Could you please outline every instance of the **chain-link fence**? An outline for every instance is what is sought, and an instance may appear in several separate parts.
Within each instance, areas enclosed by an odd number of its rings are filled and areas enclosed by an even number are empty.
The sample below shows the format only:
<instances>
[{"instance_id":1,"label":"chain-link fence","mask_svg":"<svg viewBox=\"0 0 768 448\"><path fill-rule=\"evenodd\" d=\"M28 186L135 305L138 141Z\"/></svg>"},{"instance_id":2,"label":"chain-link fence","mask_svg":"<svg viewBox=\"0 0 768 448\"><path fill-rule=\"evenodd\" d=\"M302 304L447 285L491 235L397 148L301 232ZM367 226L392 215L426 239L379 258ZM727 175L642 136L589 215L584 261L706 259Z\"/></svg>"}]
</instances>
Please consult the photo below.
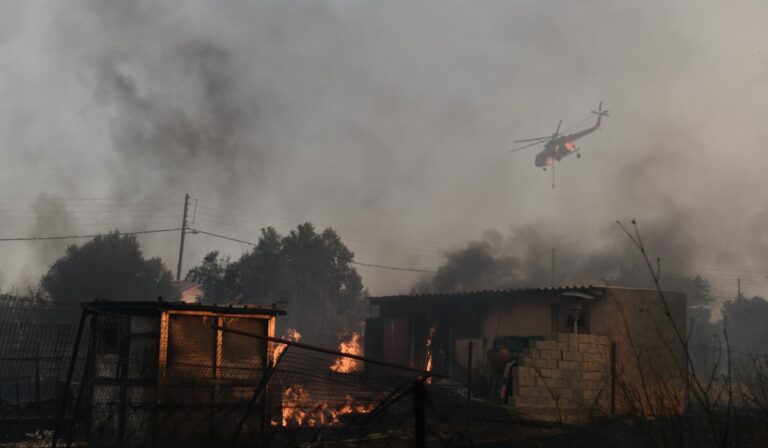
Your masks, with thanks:
<instances>
[{"instance_id":1,"label":"chain-link fence","mask_svg":"<svg viewBox=\"0 0 768 448\"><path fill-rule=\"evenodd\" d=\"M106 312L91 307L80 344L87 352L87 356L73 358L68 396L57 420L54 438L58 446L71 445L142 447L147 446L371 446L411 446L417 441L436 446L466 442L467 399L458 392L463 386L447 382L433 383L430 373L365 358L351 351L347 353L269 337L270 320L264 316L237 314L237 309L226 309L228 314L193 312L158 313L150 312Z\"/></svg>"},{"instance_id":2,"label":"chain-link fence","mask_svg":"<svg viewBox=\"0 0 768 448\"><path fill-rule=\"evenodd\" d=\"M67 370L69 366L81 311L79 304L55 304L48 301L2 294L0 298L0 442L24 438L25 434L38 433L51 426L64 391ZM82 350L80 356L86 353Z\"/></svg>"},{"instance_id":3,"label":"chain-link fence","mask_svg":"<svg viewBox=\"0 0 768 448\"><path fill-rule=\"evenodd\" d=\"M39 446L338 446L466 446L489 426L466 397L466 386L422 371L360 356L361 344L339 351L268 337L275 318L257 309L210 307L199 311L194 306L170 311L157 302L120 311L111 306L68 306L34 301L5 299L0 337L3 411L0 420L3 430L1 443L35 443Z\"/></svg>"}]
</instances>

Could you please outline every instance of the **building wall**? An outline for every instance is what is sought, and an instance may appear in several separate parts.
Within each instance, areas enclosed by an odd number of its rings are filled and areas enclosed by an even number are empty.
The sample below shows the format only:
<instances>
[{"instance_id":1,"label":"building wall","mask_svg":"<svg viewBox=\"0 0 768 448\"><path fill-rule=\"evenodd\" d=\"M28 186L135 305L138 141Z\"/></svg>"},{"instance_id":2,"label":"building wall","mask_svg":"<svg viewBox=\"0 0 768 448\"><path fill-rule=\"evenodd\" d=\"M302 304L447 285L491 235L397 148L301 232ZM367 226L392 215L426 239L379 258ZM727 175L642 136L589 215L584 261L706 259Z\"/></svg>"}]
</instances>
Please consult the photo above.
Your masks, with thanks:
<instances>
[{"instance_id":1,"label":"building wall","mask_svg":"<svg viewBox=\"0 0 768 448\"><path fill-rule=\"evenodd\" d=\"M552 301L539 298L534 299L521 299L505 302L489 308L483 317L483 335L490 345L493 340L496 336L519 336L523 337L534 336L550 337L552 330Z\"/></svg>"},{"instance_id":2,"label":"building wall","mask_svg":"<svg viewBox=\"0 0 768 448\"><path fill-rule=\"evenodd\" d=\"M528 417L547 420L571 421L578 420L587 415L611 412L611 340L605 336L584 334L580 335L559 333L556 340L535 341L523 354L516 367L512 368L512 389L509 399L509 404Z\"/></svg>"},{"instance_id":3,"label":"building wall","mask_svg":"<svg viewBox=\"0 0 768 448\"><path fill-rule=\"evenodd\" d=\"M457 366L451 373L458 377L466 372L469 340L473 343L473 379L488 374L488 351L492 349L495 337L544 337L547 341L535 341L523 358L512 403L515 407L538 410L552 418L552 408L570 409L572 414L586 410L615 411L620 414L653 415L676 414L685 411L687 368L685 351L675 331L684 336L686 332L686 298L684 294L664 292L665 302L656 291L625 288L600 288L595 299L580 299L574 296L564 296L558 291L543 295L540 291L529 298L525 297L462 300L449 304L436 300L413 307L399 306L382 307L382 315L407 317L452 312L454 321L467 318L469 306L480 315L480 330L478 334L458 336L453 331L443 347L450 347ZM557 321L556 306L568 306L582 303L588 316L588 334L575 335L555 332L561 325ZM554 406L549 389L562 392L562 406ZM610 409L606 404L606 390L613 390L614 400ZM611 364L610 353L611 342L616 344L615 364ZM606 378L611 379L613 387L606 389ZM449 325L450 319L438 321L444 327ZM491 388L491 396L497 397L498 389ZM417 343L425 338L415 333Z\"/></svg>"},{"instance_id":4,"label":"building wall","mask_svg":"<svg viewBox=\"0 0 768 448\"><path fill-rule=\"evenodd\" d=\"M616 344L617 398L617 412L651 415L681 414L685 409L687 371L687 362L683 340L686 334L686 298L684 294L665 292L663 301L657 291L611 288L606 291L608 319L608 334Z\"/></svg>"}]
</instances>

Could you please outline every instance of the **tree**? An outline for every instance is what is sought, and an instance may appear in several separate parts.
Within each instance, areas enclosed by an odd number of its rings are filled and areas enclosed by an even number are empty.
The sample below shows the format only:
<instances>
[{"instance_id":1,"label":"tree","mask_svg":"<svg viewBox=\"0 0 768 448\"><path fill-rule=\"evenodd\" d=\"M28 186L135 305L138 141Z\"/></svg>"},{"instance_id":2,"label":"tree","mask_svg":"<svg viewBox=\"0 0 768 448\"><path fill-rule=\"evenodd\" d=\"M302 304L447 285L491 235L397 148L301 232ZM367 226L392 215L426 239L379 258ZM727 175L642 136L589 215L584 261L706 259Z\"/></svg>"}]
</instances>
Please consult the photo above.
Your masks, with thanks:
<instances>
[{"instance_id":1,"label":"tree","mask_svg":"<svg viewBox=\"0 0 768 448\"><path fill-rule=\"evenodd\" d=\"M122 301L154 300L159 296L166 300L178 300L178 294L172 282L172 275L159 258L144 258L135 235L121 235L117 230L108 234L99 236L81 246L72 245L67 248L64 256L55 261L41 280L41 286L54 301L63 302L91 301L95 298Z\"/></svg>"},{"instance_id":2,"label":"tree","mask_svg":"<svg viewBox=\"0 0 768 448\"><path fill-rule=\"evenodd\" d=\"M289 315L279 321L281 325L301 327L303 334L328 340L334 338L340 333L359 329L365 311L364 290L360 276L352 265L354 254L345 246L336 232L330 227L318 234L311 223L304 223L284 237L271 227L263 229L256 247L235 261L220 257L218 252L212 252L205 256L202 263L190 270L188 278L202 284L207 302L222 303L230 302L270 304L284 301Z\"/></svg>"},{"instance_id":3,"label":"tree","mask_svg":"<svg viewBox=\"0 0 768 448\"><path fill-rule=\"evenodd\" d=\"M223 302L228 298L237 296L236 287L236 271L229 257L220 257L219 251L212 251L205 256L201 264L191 269L187 275L187 279L192 280L200 284L207 298L215 298L217 302Z\"/></svg>"},{"instance_id":4,"label":"tree","mask_svg":"<svg viewBox=\"0 0 768 448\"><path fill-rule=\"evenodd\" d=\"M750 299L741 296L734 300L726 302L723 306L723 316L729 337L729 343L732 349L738 352L763 355L768 354L765 344L768 339L768 301L758 295Z\"/></svg>"}]
</instances>

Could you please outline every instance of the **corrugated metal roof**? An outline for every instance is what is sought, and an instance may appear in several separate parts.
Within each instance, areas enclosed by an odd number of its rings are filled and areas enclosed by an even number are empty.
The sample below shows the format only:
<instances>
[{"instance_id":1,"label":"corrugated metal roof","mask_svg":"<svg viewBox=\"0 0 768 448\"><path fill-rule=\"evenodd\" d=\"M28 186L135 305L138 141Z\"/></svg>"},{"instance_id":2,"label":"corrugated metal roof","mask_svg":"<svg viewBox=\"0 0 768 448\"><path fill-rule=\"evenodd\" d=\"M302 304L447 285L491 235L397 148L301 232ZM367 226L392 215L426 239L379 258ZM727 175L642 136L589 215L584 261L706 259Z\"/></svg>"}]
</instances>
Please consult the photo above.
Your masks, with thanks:
<instances>
[{"instance_id":1,"label":"corrugated metal roof","mask_svg":"<svg viewBox=\"0 0 768 448\"><path fill-rule=\"evenodd\" d=\"M604 286L582 285L575 285L573 286L543 287L535 288L515 288L491 290L482 290L455 292L416 294L370 297L369 301L374 304L392 301L434 299L447 299L504 297L537 294L568 293L592 294L608 289Z\"/></svg>"},{"instance_id":2,"label":"corrugated metal roof","mask_svg":"<svg viewBox=\"0 0 768 448\"><path fill-rule=\"evenodd\" d=\"M196 303L175 302L161 301L115 301L99 300L92 302L87 302L82 304L84 308L98 311L118 313L151 313L163 310L196 311L204 311L213 312L219 314L251 314L280 315L287 314L284 310L275 308L256 305L207 305Z\"/></svg>"}]
</instances>

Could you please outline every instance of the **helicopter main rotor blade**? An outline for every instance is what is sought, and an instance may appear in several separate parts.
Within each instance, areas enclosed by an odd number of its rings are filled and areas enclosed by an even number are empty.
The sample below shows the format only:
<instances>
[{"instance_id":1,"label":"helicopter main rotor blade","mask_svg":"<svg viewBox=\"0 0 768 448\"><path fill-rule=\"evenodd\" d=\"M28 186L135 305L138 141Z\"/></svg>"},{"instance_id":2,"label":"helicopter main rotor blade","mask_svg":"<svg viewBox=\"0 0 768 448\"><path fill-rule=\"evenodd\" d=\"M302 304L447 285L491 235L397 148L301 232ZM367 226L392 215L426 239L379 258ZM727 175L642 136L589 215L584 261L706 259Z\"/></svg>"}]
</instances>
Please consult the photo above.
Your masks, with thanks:
<instances>
[{"instance_id":1,"label":"helicopter main rotor blade","mask_svg":"<svg viewBox=\"0 0 768 448\"><path fill-rule=\"evenodd\" d=\"M536 142L523 146L524 147L515 148L509 151L510 152L515 152L523 150L537 145L543 142L545 140L541 140Z\"/></svg>"},{"instance_id":2,"label":"helicopter main rotor blade","mask_svg":"<svg viewBox=\"0 0 768 448\"><path fill-rule=\"evenodd\" d=\"M535 141L540 141L547 140L551 138L551 136L548 136L544 137L534 138L518 140L514 140L513 143L521 143Z\"/></svg>"},{"instance_id":3,"label":"helicopter main rotor blade","mask_svg":"<svg viewBox=\"0 0 768 448\"><path fill-rule=\"evenodd\" d=\"M559 131L563 122L563 120L560 120L558 124L557 128L554 134L552 135L556 136L559 135Z\"/></svg>"}]
</instances>

